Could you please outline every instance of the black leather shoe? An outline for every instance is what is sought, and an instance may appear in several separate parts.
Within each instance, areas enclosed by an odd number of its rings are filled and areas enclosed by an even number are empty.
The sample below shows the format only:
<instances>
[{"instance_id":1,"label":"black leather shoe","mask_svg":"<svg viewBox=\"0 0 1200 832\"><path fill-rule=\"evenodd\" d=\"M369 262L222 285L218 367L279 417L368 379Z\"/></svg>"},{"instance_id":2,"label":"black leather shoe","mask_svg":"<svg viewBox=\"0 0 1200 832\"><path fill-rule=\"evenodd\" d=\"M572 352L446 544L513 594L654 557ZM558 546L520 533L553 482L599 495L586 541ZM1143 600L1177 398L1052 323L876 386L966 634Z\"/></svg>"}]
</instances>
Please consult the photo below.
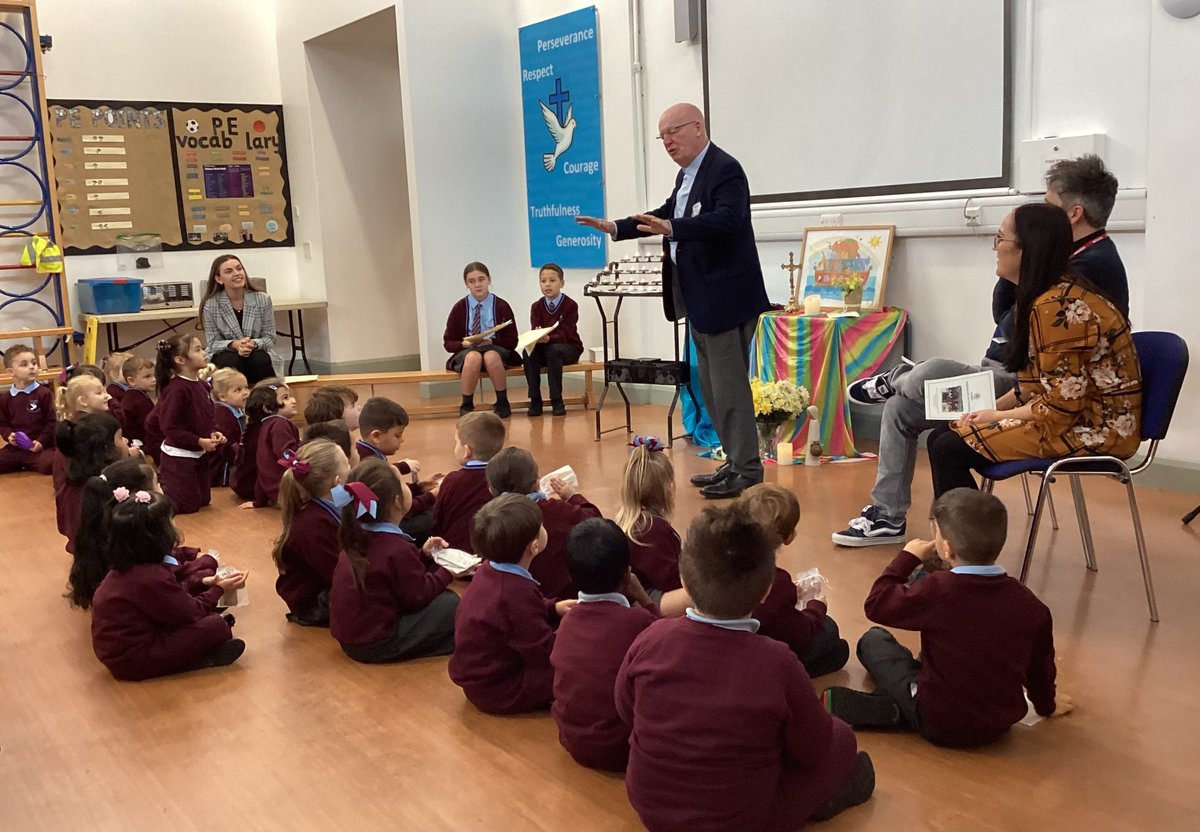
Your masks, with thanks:
<instances>
[{"instance_id":1,"label":"black leather shoe","mask_svg":"<svg viewBox=\"0 0 1200 832\"><path fill-rule=\"evenodd\" d=\"M722 481L732 473L730 465L726 462L713 472L708 474L701 474L692 476L690 481L693 486L701 487L713 485Z\"/></svg>"},{"instance_id":2,"label":"black leather shoe","mask_svg":"<svg viewBox=\"0 0 1200 832\"><path fill-rule=\"evenodd\" d=\"M474 406L472 405L462 404L459 409L459 413L460 417L465 415L474 411Z\"/></svg>"},{"instance_id":3,"label":"black leather shoe","mask_svg":"<svg viewBox=\"0 0 1200 832\"><path fill-rule=\"evenodd\" d=\"M539 400L531 400L528 406L527 413L528 417L540 417L543 413L543 403Z\"/></svg>"},{"instance_id":4,"label":"black leather shoe","mask_svg":"<svg viewBox=\"0 0 1200 832\"><path fill-rule=\"evenodd\" d=\"M493 407L493 413L503 419L511 417L511 406L509 402L505 401L497 401Z\"/></svg>"},{"instance_id":5,"label":"black leather shoe","mask_svg":"<svg viewBox=\"0 0 1200 832\"><path fill-rule=\"evenodd\" d=\"M557 400L551 400L552 410L552 416L566 416L566 410L564 400L559 399Z\"/></svg>"},{"instance_id":6,"label":"black leather shoe","mask_svg":"<svg viewBox=\"0 0 1200 832\"><path fill-rule=\"evenodd\" d=\"M731 473L721 481L701 488L700 493L704 498L716 499L733 498L738 496L747 488L758 483L745 476L735 473Z\"/></svg>"}]
</instances>

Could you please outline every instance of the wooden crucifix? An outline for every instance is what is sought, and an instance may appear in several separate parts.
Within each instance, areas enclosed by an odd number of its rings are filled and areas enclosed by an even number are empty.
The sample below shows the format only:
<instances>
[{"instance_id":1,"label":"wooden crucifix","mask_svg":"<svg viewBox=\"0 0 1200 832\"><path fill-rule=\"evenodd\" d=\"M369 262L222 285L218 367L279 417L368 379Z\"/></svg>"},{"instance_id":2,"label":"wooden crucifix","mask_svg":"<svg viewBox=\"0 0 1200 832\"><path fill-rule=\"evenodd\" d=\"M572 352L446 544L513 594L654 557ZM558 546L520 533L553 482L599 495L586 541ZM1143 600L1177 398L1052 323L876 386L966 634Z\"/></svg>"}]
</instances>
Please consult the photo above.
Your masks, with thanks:
<instances>
[{"instance_id":1,"label":"wooden crucifix","mask_svg":"<svg viewBox=\"0 0 1200 832\"><path fill-rule=\"evenodd\" d=\"M789 251L789 260L787 264L781 264L781 268L789 272L789 300L783 311L787 314L795 314L800 308L797 297L796 272L802 270L803 265L794 263L794 252Z\"/></svg>"}]
</instances>

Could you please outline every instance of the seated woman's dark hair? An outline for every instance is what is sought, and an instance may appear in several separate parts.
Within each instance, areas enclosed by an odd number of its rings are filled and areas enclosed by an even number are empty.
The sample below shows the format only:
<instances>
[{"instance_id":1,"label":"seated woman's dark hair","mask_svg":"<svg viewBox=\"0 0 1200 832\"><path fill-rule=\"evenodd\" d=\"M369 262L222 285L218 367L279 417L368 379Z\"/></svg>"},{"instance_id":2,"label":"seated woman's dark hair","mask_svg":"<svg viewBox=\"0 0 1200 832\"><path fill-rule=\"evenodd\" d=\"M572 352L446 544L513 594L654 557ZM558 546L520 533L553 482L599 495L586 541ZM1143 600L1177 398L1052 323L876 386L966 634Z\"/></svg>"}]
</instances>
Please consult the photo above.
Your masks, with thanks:
<instances>
[{"instance_id":1,"label":"seated woman's dark hair","mask_svg":"<svg viewBox=\"0 0 1200 832\"><path fill-rule=\"evenodd\" d=\"M56 429L56 447L69 461L67 483L76 486L84 485L89 478L100 474L104 467L120 458L120 454L115 445L116 434L121 429L118 421L107 413L93 413L82 417L78 422L60 421Z\"/></svg>"},{"instance_id":2,"label":"seated woman's dark hair","mask_svg":"<svg viewBox=\"0 0 1200 832\"><path fill-rule=\"evenodd\" d=\"M1014 374L1025 368L1029 361L1029 327L1034 302L1058 282L1078 280L1077 276L1069 274L1069 264L1073 243L1070 221L1063 209L1042 202L1019 205L1013 212L1017 245L1022 250L1012 334L1009 339L1006 369Z\"/></svg>"},{"instance_id":3,"label":"seated woman's dark hair","mask_svg":"<svg viewBox=\"0 0 1200 832\"><path fill-rule=\"evenodd\" d=\"M109 515L116 502L113 495L114 490L124 488L130 493L151 490L154 480L154 469L142 459L129 457L110 464L97 476L88 479L84 488L79 525L75 538L75 550L66 596L74 607L89 609L95 591L110 568L107 551L109 538Z\"/></svg>"},{"instance_id":4,"label":"seated woman's dark hair","mask_svg":"<svg viewBox=\"0 0 1200 832\"><path fill-rule=\"evenodd\" d=\"M107 551L111 570L124 571L136 565L159 563L181 542L181 537L173 525L174 507L170 499L154 492L140 491L131 493L113 507L109 522L109 537ZM141 500L141 495L148 497L146 501Z\"/></svg>"}]
</instances>

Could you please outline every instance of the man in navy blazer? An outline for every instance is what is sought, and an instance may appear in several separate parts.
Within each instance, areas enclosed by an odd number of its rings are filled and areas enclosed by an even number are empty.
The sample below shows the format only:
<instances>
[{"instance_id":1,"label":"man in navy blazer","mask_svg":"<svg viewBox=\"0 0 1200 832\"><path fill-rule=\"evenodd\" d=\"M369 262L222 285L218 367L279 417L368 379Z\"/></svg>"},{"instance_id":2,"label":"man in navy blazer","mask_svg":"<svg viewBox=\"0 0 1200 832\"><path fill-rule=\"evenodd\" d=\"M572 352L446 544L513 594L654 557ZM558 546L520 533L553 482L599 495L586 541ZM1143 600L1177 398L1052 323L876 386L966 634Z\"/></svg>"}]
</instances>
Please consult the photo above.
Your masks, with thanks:
<instances>
[{"instance_id":1,"label":"man in navy blazer","mask_svg":"<svg viewBox=\"0 0 1200 832\"><path fill-rule=\"evenodd\" d=\"M715 473L695 476L692 481L707 498L733 497L763 479L749 380L749 350L760 314L769 308L751 223L748 179L737 160L709 142L702 112L693 104L680 103L665 110L657 126L667 154L681 167L672 194L660 208L616 221L578 216L576 222L606 232L616 240L662 234L664 310L669 321L688 317L696 347L703 396L728 460Z\"/></svg>"}]
</instances>

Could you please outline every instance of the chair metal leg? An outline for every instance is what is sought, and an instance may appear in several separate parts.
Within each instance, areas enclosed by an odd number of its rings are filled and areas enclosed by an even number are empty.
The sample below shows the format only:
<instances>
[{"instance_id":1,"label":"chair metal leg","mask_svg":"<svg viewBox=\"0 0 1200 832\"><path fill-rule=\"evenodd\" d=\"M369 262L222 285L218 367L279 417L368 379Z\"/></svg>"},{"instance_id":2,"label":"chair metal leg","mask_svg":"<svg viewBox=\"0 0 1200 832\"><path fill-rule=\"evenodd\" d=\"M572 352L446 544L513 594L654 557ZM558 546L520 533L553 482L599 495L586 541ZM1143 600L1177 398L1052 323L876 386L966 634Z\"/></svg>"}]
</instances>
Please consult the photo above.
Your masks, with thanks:
<instances>
[{"instance_id":1,"label":"chair metal leg","mask_svg":"<svg viewBox=\"0 0 1200 832\"><path fill-rule=\"evenodd\" d=\"M982 493L993 494L995 481L983 477L981 484Z\"/></svg>"},{"instance_id":2,"label":"chair metal leg","mask_svg":"<svg viewBox=\"0 0 1200 832\"><path fill-rule=\"evenodd\" d=\"M1054 480L1050 479L1046 481L1045 485L1053 530L1057 531L1059 527L1053 495L1050 486Z\"/></svg>"},{"instance_id":3,"label":"chair metal leg","mask_svg":"<svg viewBox=\"0 0 1200 832\"><path fill-rule=\"evenodd\" d=\"M1085 557L1085 565L1089 571L1098 571L1095 558L1094 545L1092 537L1085 499L1080 478L1076 476L1068 476L1070 484Z\"/></svg>"},{"instance_id":4,"label":"chair metal leg","mask_svg":"<svg viewBox=\"0 0 1200 832\"><path fill-rule=\"evenodd\" d=\"M1033 504L1031 498L1029 483L1029 475L1026 473L1022 473L1021 478L1027 515L1033 515Z\"/></svg>"},{"instance_id":5,"label":"chair metal leg","mask_svg":"<svg viewBox=\"0 0 1200 832\"><path fill-rule=\"evenodd\" d=\"M1044 476L1040 487L1032 518L1030 531L1022 563L1019 579L1020 583L1024 585L1027 580L1042 514L1049 496L1050 484L1050 479Z\"/></svg>"},{"instance_id":6,"label":"chair metal leg","mask_svg":"<svg viewBox=\"0 0 1200 832\"><path fill-rule=\"evenodd\" d=\"M1132 479L1126 479L1127 492L1134 529L1135 536L1144 582L1151 621L1158 623L1159 617L1146 546L1136 496Z\"/></svg>"}]
</instances>

